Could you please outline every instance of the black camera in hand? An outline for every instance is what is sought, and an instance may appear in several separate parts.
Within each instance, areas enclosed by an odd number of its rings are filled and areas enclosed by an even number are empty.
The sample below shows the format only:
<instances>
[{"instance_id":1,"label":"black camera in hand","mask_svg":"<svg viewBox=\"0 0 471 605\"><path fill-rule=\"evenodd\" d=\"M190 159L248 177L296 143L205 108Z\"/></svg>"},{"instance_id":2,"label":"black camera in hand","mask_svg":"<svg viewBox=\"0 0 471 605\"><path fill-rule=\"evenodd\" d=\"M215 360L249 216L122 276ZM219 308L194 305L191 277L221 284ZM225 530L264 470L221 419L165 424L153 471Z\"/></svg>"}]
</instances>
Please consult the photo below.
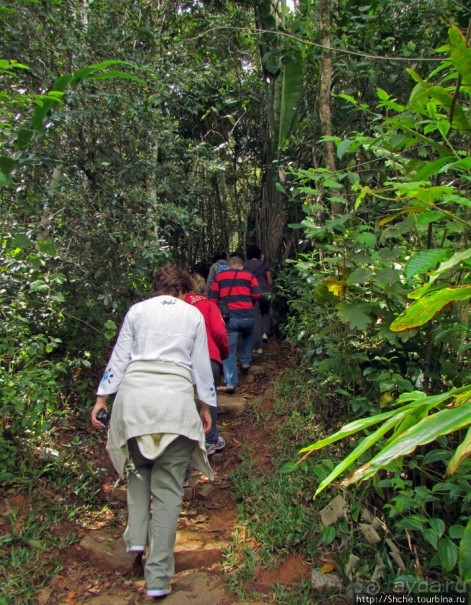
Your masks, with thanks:
<instances>
[{"instance_id":1,"label":"black camera in hand","mask_svg":"<svg viewBox=\"0 0 471 605\"><path fill-rule=\"evenodd\" d=\"M102 409L104 408L100 409L96 416L96 419L106 428L108 427L111 415L111 414L104 409Z\"/></svg>"}]
</instances>

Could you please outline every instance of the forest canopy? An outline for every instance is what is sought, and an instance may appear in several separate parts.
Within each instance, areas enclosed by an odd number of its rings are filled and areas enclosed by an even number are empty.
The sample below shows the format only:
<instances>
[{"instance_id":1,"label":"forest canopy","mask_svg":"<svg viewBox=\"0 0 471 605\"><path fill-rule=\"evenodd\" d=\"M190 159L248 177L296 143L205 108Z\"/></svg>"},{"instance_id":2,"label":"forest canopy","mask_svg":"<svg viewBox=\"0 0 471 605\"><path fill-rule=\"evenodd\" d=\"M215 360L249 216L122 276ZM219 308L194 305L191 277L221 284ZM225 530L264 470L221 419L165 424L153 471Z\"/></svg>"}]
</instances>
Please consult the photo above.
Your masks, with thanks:
<instances>
[{"instance_id":1,"label":"forest canopy","mask_svg":"<svg viewBox=\"0 0 471 605\"><path fill-rule=\"evenodd\" d=\"M437 439L446 464L426 478L460 474L455 485L469 485L469 316L471 120L471 15L466 3L456 0L198 0L0 0L0 116L1 267L0 475L5 482L15 481L22 441L40 439L57 423L84 422L98 376L128 305L149 296L154 270L168 260L192 269L208 262L216 248L245 255L248 244L257 244L275 272L274 308L276 332L301 350L312 409L332 409L338 422L329 435L311 444L299 443L306 465L312 452L364 430L372 450L368 459L364 442L314 486L319 493L346 471L342 485L369 480L387 468L389 483L377 489L414 490L400 478L419 474L418 466L438 461L427 450ZM420 520L430 543L438 549L436 566L470 579L470 560L452 536L443 548L428 521ZM461 536L471 536L469 494L453 518ZM416 465L403 471L403 458L411 453L420 457ZM414 513L420 509L417 499L407 504ZM439 506L449 511L449 492ZM398 503L390 518L404 512ZM389 440L402 439L394 452Z\"/></svg>"}]
</instances>

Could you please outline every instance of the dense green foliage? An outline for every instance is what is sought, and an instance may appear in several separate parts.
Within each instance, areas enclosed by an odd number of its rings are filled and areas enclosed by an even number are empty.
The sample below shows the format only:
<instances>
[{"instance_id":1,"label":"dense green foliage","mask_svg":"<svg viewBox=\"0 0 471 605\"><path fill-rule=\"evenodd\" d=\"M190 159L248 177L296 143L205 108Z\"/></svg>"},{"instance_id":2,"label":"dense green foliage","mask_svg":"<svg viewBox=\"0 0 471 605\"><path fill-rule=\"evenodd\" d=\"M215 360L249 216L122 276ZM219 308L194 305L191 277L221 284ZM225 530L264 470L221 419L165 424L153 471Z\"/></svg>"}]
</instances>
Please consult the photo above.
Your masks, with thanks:
<instances>
[{"instance_id":1,"label":"dense green foliage","mask_svg":"<svg viewBox=\"0 0 471 605\"><path fill-rule=\"evenodd\" d=\"M84 424L95 383L126 308L149 294L150 277L157 266L170 259L190 267L207 260L216 246L244 253L247 244L257 241L276 269L275 311L277 326L302 352L302 386L291 386L300 399L285 427L293 448L279 453L283 463L301 446L307 454L348 435L357 451L342 450L341 462L304 460L299 478L247 481L250 465L234 480L254 509L273 505L266 493L278 492L277 508L260 517L251 529L260 540L268 517L276 521L267 549L303 549L314 560L314 545L301 537L313 520L313 509L293 502L304 489L326 496L344 471L352 471L343 484L370 479L359 487L348 487L356 522L358 515L357 494L384 506L386 523L410 562L411 575L469 578L470 501L469 364L470 91L469 8L455 0L348 0L287 3L281 0L221 1L1 0L0 5L0 201L1 207L0 478L10 486L42 470L45 463L37 456L56 430ZM437 555L420 558L420 570L406 543L412 531L422 555L431 546ZM345 525L323 531L321 538L331 546L349 530ZM393 583L397 570L390 563L388 582ZM322 419L321 436L314 418ZM95 485L93 473L84 479Z\"/></svg>"},{"instance_id":2,"label":"dense green foliage","mask_svg":"<svg viewBox=\"0 0 471 605\"><path fill-rule=\"evenodd\" d=\"M440 567L444 573L458 570L463 580L470 580L471 561L468 549L470 501L467 493L471 478L469 463L471 408L468 357L469 300L471 293L467 236L469 231L470 137L469 91L471 50L457 28L450 29L449 57L425 80L411 69L410 74L416 83L405 105L378 87L378 100L374 109L348 95L340 96L374 117L370 133L351 132L347 138L335 138L338 158L348 166L333 173L324 169L296 171L307 215L301 226L314 247L296 265L304 284L292 301L291 336L306 343L315 385L325 394L315 404L331 406L341 398L345 401L347 422L336 433L300 450L306 456L330 444L366 431L366 436L355 441L355 448L321 481L316 495L348 469L352 473L340 485L347 485L375 477L374 488L383 499L386 487L395 489L397 496L386 506L388 523L400 530L415 531L424 538L423 551L431 545L437 552L430 565ZM322 201L334 197L345 205L347 211L341 217L321 221ZM451 507L451 492L464 491L461 508ZM368 163L376 173L373 181L369 170L360 174L357 168ZM408 297L414 301L400 314ZM350 470L356 461L360 467Z\"/></svg>"}]
</instances>

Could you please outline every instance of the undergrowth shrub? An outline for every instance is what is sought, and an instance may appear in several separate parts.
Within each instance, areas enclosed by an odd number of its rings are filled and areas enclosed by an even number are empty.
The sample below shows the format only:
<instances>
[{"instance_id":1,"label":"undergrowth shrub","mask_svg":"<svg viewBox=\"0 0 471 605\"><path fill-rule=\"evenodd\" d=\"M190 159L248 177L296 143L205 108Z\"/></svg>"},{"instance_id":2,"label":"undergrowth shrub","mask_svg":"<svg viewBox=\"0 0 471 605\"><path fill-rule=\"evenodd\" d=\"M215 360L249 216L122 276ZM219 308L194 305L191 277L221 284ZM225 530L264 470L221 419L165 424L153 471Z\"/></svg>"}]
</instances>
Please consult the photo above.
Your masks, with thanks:
<instances>
[{"instance_id":1,"label":"undergrowth shrub","mask_svg":"<svg viewBox=\"0 0 471 605\"><path fill-rule=\"evenodd\" d=\"M470 130L469 91L462 83L468 81L471 49L457 28L450 28L449 56L425 81L414 70L408 70L415 84L407 104L401 104L386 91L377 89L378 103L373 109L344 94L340 98L373 118L371 133L350 132L347 137L332 137L342 169L333 172L323 168L293 171L300 185L293 199L302 199L306 218L295 227L305 230L305 249L296 262L297 278L290 266L279 280L280 292L287 301L291 312L285 329L289 340L301 348L309 368L312 392L320 392L329 398L329 409L341 409L342 422L311 445L302 448L303 462L285 466L287 471L301 468L319 449L342 442L348 444L348 451L321 482L313 481L318 496L344 472L351 472L339 485L355 494L354 484L367 479L365 500L383 513L386 526L399 545L398 555L405 558L399 567L386 566L380 580L386 585L423 579L471 580L469 498L464 496L469 488L470 404L470 371L466 362L469 342L470 257L467 241L469 230L469 158L467 144ZM332 202L345 206L343 215L325 220ZM455 495L462 496L457 507Z\"/></svg>"},{"instance_id":2,"label":"undergrowth shrub","mask_svg":"<svg viewBox=\"0 0 471 605\"><path fill-rule=\"evenodd\" d=\"M76 398L90 388L90 381L87 376L91 366L89 358L90 354L85 350L72 350L68 336L69 320L67 313L68 292L66 275L56 270L56 243L51 240L38 240L36 232L16 226L3 236L0 246L0 297L2 320L2 337L0 341L0 448L1 466L0 477L4 482L14 479L20 465L15 455L23 440L36 439L50 431L56 423L66 427Z\"/></svg>"}]
</instances>

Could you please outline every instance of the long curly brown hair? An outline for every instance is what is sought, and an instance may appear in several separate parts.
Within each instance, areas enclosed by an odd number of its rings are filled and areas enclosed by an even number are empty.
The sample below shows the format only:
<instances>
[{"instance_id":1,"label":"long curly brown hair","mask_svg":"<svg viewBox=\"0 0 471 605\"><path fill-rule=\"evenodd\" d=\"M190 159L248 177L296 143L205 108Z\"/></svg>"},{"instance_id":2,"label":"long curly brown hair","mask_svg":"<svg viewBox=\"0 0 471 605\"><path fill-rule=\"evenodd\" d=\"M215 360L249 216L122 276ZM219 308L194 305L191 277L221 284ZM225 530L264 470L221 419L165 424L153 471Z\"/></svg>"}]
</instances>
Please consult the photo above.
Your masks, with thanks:
<instances>
[{"instance_id":1,"label":"long curly brown hair","mask_svg":"<svg viewBox=\"0 0 471 605\"><path fill-rule=\"evenodd\" d=\"M154 295L168 295L177 297L181 294L185 294L191 291L193 284L190 274L184 269L175 265L166 264L154 275L153 283Z\"/></svg>"}]
</instances>

